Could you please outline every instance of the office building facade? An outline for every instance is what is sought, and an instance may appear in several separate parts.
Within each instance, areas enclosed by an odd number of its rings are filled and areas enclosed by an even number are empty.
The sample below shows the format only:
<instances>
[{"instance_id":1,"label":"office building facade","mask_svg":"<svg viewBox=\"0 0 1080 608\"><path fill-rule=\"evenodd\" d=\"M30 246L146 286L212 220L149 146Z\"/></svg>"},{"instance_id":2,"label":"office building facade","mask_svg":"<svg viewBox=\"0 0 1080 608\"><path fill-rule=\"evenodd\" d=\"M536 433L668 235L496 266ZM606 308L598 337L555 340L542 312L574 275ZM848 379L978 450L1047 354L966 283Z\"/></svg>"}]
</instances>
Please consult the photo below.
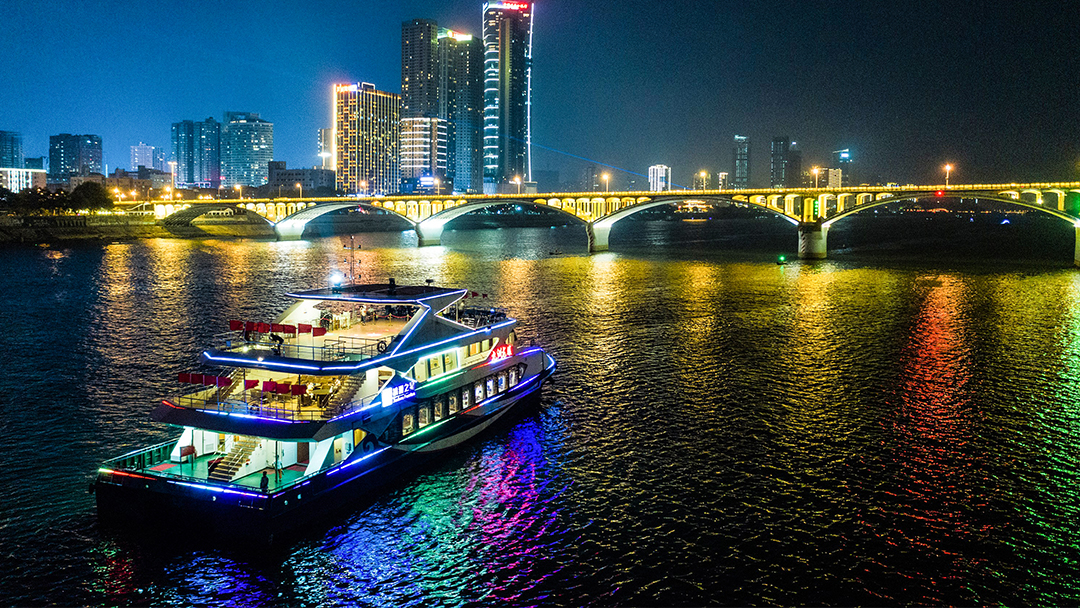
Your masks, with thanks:
<instances>
[{"instance_id":1,"label":"office building facade","mask_svg":"<svg viewBox=\"0 0 1080 608\"><path fill-rule=\"evenodd\" d=\"M786 171L788 158L788 154L791 144L790 139L786 136L781 136L772 138L770 149L770 186L775 188L784 187L786 184Z\"/></svg>"},{"instance_id":2,"label":"office building facade","mask_svg":"<svg viewBox=\"0 0 1080 608\"><path fill-rule=\"evenodd\" d=\"M172 136L173 160L175 164L174 185L178 188L206 188L217 189L221 184L221 151L220 146L221 124L209 116L205 121L199 122L187 120L172 124Z\"/></svg>"},{"instance_id":3,"label":"office building facade","mask_svg":"<svg viewBox=\"0 0 1080 608\"><path fill-rule=\"evenodd\" d=\"M858 185L859 182L855 180L854 158L849 148L845 148L837 151L833 151L832 168L840 170L842 177L841 187L847 187L854 185Z\"/></svg>"},{"instance_id":4,"label":"office building facade","mask_svg":"<svg viewBox=\"0 0 1080 608\"><path fill-rule=\"evenodd\" d=\"M732 180L732 188L737 189L745 189L749 187L750 181L750 139L748 136L734 135L733 161Z\"/></svg>"},{"instance_id":5,"label":"office building facade","mask_svg":"<svg viewBox=\"0 0 1080 608\"><path fill-rule=\"evenodd\" d=\"M258 113L242 112L225 112L221 130L221 176L224 187L244 186L257 187L268 183L269 163L273 158L273 123L262 119Z\"/></svg>"},{"instance_id":6,"label":"office building facade","mask_svg":"<svg viewBox=\"0 0 1080 608\"><path fill-rule=\"evenodd\" d=\"M488 194L512 190L514 182L531 181L531 75L533 4L529 2L489 0L483 7L484 84L483 152L484 166L484 192Z\"/></svg>"},{"instance_id":7,"label":"office building facade","mask_svg":"<svg viewBox=\"0 0 1080 608\"><path fill-rule=\"evenodd\" d=\"M48 182L56 184L64 184L72 177L84 177L94 173L104 175L102 159L102 139L96 135L84 135L58 134L50 137L49 150L49 163Z\"/></svg>"},{"instance_id":8,"label":"office building facade","mask_svg":"<svg viewBox=\"0 0 1080 608\"><path fill-rule=\"evenodd\" d=\"M159 151L156 147L140 142L139 144L130 147L130 170L137 171L140 166L148 168L161 169L158 163Z\"/></svg>"},{"instance_id":9,"label":"office building facade","mask_svg":"<svg viewBox=\"0 0 1080 608\"><path fill-rule=\"evenodd\" d=\"M448 121L447 131L448 135L447 176L453 183L453 190L460 193L479 192L483 191L483 152L482 133L483 111L483 45L480 39L471 35L440 28L438 38L439 76L439 117Z\"/></svg>"},{"instance_id":10,"label":"office building facade","mask_svg":"<svg viewBox=\"0 0 1080 608\"><path fill-rule=\"evenodd\" d=\"M670 190L671 186L671 168L665 165L654 165L649 167L649 178L650 190L654 192L660 192Z\"/></svg>"},{"instance_id":11,"label":"office building facade","mask_svg":"<svg viewBox=\"0 0 1080 608\"><path fill-rule=\"evenodd\" d=\"M482 113L482 45L480 40L470 35L439 27L435 21L424 19L413 19L402 24L402 49L401 168L402 192L437 190L461 192L480 191L482 182L481 131Z\"/></svg>"},{"instance_id":12,"label":"office building facade","mask_svg":"<svg viewBox=\"0 0 1080 608\"><path fill-rule=\"evenodd\" d=\"M9 131L0 131L0 168L24 168L24 162L22 142L22 137L21 133Z\"/></svg>"},{"instance_id":13,"label":"office building facade","mask_svg":"<svg viewBox=\"0 0 1080 608\"><path fill-rule=\"evenodd\" d=\"M401 97L396 94L380 91L370 83L334 84L335 109L334 143L335 155L336 187L343 192L375 195L397 193L400 184L399 151Z\"/></svg>"}]
</instances>

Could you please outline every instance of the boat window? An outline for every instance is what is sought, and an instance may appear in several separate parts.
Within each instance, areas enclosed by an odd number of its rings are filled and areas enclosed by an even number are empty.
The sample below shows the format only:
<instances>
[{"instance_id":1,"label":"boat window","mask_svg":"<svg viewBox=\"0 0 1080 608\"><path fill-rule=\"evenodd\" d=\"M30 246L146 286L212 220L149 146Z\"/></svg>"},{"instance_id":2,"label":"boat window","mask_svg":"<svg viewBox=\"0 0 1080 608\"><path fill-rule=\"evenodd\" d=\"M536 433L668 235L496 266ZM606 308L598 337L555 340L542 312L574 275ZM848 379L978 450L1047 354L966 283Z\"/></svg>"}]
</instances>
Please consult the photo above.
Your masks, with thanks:
<instances>
[{"instance_id":1,"label":"boat window","mask_svg":"<svg viewBox=\"0 0 1080 608\"><path fill-rule=\"evenodd\" d=\"M476 342L468 345L468 355L473 356L479 354L481 350L481 342Z\"/></svg>"},{"instance_id":2,"label":"boat window","mask_svg":"<svg viewBox=\"0 0 1080 608\"><path fill-rule=\"evenodd\" d=\"M449 413L451 414L456 413L459 409L459 401L457 391L455 390L449 394L448 399Z\"/></svg>"},{"instance_id":3,"label":"boat window","mask_svg":"<svg viewBox=\"0 0 1080 608\"><path fill-rule=\"evenodd\" d=\"M493 376L489 376L486 380L486 393L489 398L495 394L495 379Z\"/></svg>"},{"instance_id":4,"label":"boat window","mask_svg":"<svg viewBox=\"0 0 1080 608\"><path fill-rule=\"evenodd\" d=\"M512 331L511 331L508 336L507 342L508 344L512 344L516 343L517 339L516 336L516 332Z\"/></svg>"},{"instance_id":5,"label":"boat window","mask_svg":"<svg viewBox=\"0 0 1080 608\"><path fill-rule=\"evenodd\" d=\"M509 386L512 387L516 386L518 382L518 370L516 366L511 368L508 372L508 378Z\"/></svg>"},{"instance_id":6,"label":"boat window","mask_svg":"<svg viewBox=\"0 0 1080 608\"><path fill-rule=\"evenodd\" d=\"M426 361L420 361L414 366L413 375L414 379L418 381L418 382L422 382L428 379L427 366Z\"/></svg>"},{"instance_id":7,"label":"boat window","mask_svg":"<svg viewBox=\"0 0 1080 608\"><path fill-rule=\"evenodd\" d=\"M419 408L419 422L418 427L422 428L428 425L431 421L431 410L430 405L425 404Z\"/></svg>"},{"instance_id":8,"label":"boat window","mask_svg":"<svg viewBox=\"0 0 1080 608\"><path fill-rule=\"evenodd\" d=\"M453 370L457 368L457 352L451 352L443 355L443 365L444 371L448 372Z\"/></svg>"},{"instance_id":9,"label":"boat window","mask_svg":"<svg viewBox=\"0 0 1080 608\"><path fill-rule=\"evenodd\" d=\"M436 421L442 420L445 416L445 397L441 396L436 397L433 403L433 420Z\"/></svg>"},{"instance_id":10,"label":"boat window","mask_svg":"<svg viewBox=\"0 0 1080 608\"><path fill-rule=\"evenodd\" d=\"M440 375L444 372L442 362L442 358L438 356L428 358L427 364L430 377L435 377Z\"/></svg>"},{"instance_id":11,"label":"boat window","mask_svg":"<svg viewBox=\"0 0 1080 608\"><path fill-rule=\"evenodd\" d=\"M404 414L402 420L402 434L407 435L411 433L415 430L414 423L414 418L412 414Z\"/></svg>"},{"instance_id":12,"label":"boat window","mask_svg":"<svg viewBox=\"0 0 1080 608\"><path fill-rule=\"evenodd\" d=\"M475 402L478 403L484 399L484 386L482 381L477 381L474 386Z\"/></svg>"},{"instance_id":13,"label":"boat window","mask_svg":"<svg viewBox=\"0 0 1080 608\"><path fill-rule=\"evenodd\" d=\"M460 404L461 408L465 409L469 408L471 399L470 397L471 385L461 388L460 395L461 399Z\"/></svg>"},{"instance_id":14,"label":"boat window","mask_svg":"<svg viewBox=\"0 0 1080 608\"><path fill-rule=\"evenodd\" d=\"M491 340L489 339L485 339L484 341L483 339L481 346L481 350L485 352L489 351L491 348Z\"/></svg>"},{"instance_id":15,"label":"boat window","mask_svg":"<svg viewBox=\"0 0 1080 608\"><path fill-rule=\"evenodd\" d=\"M361 429L353 429L353 445L358 446L362 444L363 439L366 435L366 432Z\"/></svg>"},{"instance_id":16,"label":"boat window","mask_svg":"<svg viewBox=\"0 0 1080 608\"><path fill-rule=\"evenodd\" d=\"M498 375L498 392L501 393L507 391L507 374L504 372Z\"/></svg>"}]
</instances>

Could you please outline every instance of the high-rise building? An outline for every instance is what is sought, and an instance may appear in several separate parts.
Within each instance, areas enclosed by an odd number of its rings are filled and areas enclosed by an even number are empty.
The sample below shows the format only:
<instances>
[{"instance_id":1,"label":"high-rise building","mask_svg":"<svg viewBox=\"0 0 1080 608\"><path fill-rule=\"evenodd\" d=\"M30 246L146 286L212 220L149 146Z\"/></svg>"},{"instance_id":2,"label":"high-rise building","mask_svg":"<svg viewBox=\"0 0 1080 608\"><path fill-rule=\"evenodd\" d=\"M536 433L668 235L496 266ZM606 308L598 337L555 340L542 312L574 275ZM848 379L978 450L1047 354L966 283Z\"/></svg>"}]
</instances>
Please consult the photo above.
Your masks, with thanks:
<instances>
[{"instance_id":1,"label":"high-rise building","mask_svg":"<svg viewBox=\"0 0 1080 608\"><path fill-rule=\"evenodd\" d=\"M221 184L221 151L220 146L221 124L209 116L205 121L199 122L187 120L172 124L172 134L173 162L175 162L174 185L179 188L208 188L217 189Z\"/></svg>"},{"instance_id":2,"label":"high-rise building","mask_svg":"<svg viewBox=\"0 0 1080 608\"><path fill-rule=\"evenodd\" d=\"M515 181L531 181L531 75L533 6L531 2L508 0L488 0L483 7L484 80L484 117L483 128L484 192L490 194L500 190L509 191Z\"/></svg>"},{"instance_id":3,"label":"high-rise building","mask_svg":"<svg viewBox=\"0 0 1080 608\"><path fill-rule=\"evenodd\" d=\"M710 182L709 178L711 174L707 171L703 170L695 173L693 182L695 190L704 190L708 189Z\"/></svg>"},{"instance_id":4,"label":"high-rise building","mask_svg":"<svg viewBox=\"0 0 1080 608\"><path fill-rule=\"evenodd\" d=\"M28 169L35 169L42 170L46 169L46 161L47 157L43 156L38 157L26 157L24 160L24 167Z\"/></svg>"},{"instance_id":5,"label":"high-rise building","mask_svg":"<svg viewBox=\"0 0 1080 608\"><path fill-rule=\"evenodd\" d=\"M400 149L400 172L402 183L402 192L414 192L420 189L450 192L454 188L447 178L448 156L448 145L447 122L439 118L425 117L401 118Z\"/></svg>"},{"instance_id":6,"label":"high-rise building","mask_svg":"<svg viewBox=\"0 0 1080 608\"><path fill-rule=\"evenodd\" d=\"M333 170L333 160L334 156L333 149L333 128L319 129L318 155L321 159L321 168L325 170Z\"/></svg>"},{"instance_id":7,"label":"high-rise building","mask_svg":"<svg viewBox=\"0 0 1080 608\"><path fill-rule=\"evenodd\" d=\"M843 177L842 183L842 187L847 187L853 185L858 185L854 178L854 159L849 149L846 148L832 152L833 158L832 168L840 169Z\"/></svg>"},{"instance_id":8,"label":"high-rise building","mask_svg":"<svg viewBox=\"0 0 1080 608\"><path fill-rule=\"evenodd\" d=\"M150 168L160 168L155 166L157 156L157 148L141 142L137 145L130 147L131 153L131 170L136 172L139 166Z\"/></svg>"},{"instance_id":9,"label":"high-rise building","mask_svg":"<svg viewBox=\"0 0 1080 608\"><path fill-rule=\"evenodd\" d=\"M802 161L801 151L797 149L797 143L793 141L788 151L785 168L785 176L784 187L798 187L803 186Z\"/></svg>"},{"instance_id":10,"label":"high-rise building","mask_svg":"<svg viewBox=\"0 0 1080 608\"><path fill-rule=\"evenodd\" d=\"M87 176L93 173L104 174L102 159L102 142L100 137L96 135L84 135L58 134L50 137L49 152L49 165L48 182L53 183L64 183L74 176Z\"/></svg>"},{"instance_id":11,"label":"high-rise building","mask_svg":"<svg viewBox=\"0 0 1080 608\"><path fill-rule=\"evenodd\" d=\"M0 168L24 168L24 162L21 133L9 131L0 131Z\"/></svg>"},{"instance_id":12,"label":"high-rise building","mask_svg":"<svg viewBox=\"0 0 1080 608\"><path fill-rule=\"evenodd\" d=\"M718 189L723 190L730 188L729 176L729 172L718 172Z\"/></svg>"},{"instance_id":13,"label":"high-rise building","mask_svg":"<svg viewBox=\"0 0 1080 608\"><path fill-rule=\"evenodd\" d=\"M336 189L349 193L372 194L390 194L398 191L400 177L399 160L400 112L400 95L377 90L370 83L334 84L335 106L335 120L334 133Z\"/></svg>"},{"instance_id":14,"label":"high-rise building","mask_svg":"<svg viewBox=\"0 0 1080 608\"><path fill-rule=\"evenodd\" d=\"M483 47L480 40L469 35L438 27L437 22L426 19L413 19L402 24L402 51L401 168L402 190L410 192L420 189L464 192L480 190L482 181L482 166L480 133L482 114L482 75Z\"/></svg>"},{"instance_id":15,"label":"high-rise building","mask_svg":"<svg viewBox=\"0 0 1080 608\"><path fill-rule=\"evenodd\" d=\"M438 26L435 21L424 19L413 19L402 24L401 103L401 118L434 117L438 116L439 97L438 68Z\"/></svg>"},{"instance_id":16,"label":"high-rise building","mask_svg":"<svg viewBox=\"0 0 1080 608\"><path fill-rule=\"evenodd\" d=\"M230 188L237 185L256 187L266 184L268 180L269 163L273 158L273 123L262 119L258 113L244 112L226 112L221 129L221 175L225 187Z\"/></svg>"},{"instance_id":17,"label":"high-rise building","mask_svg":"<svg viewBox=\"0 0 1080 608\"><path fill-rule=\"evenodd\" d=\"M649 182L651 191L658 192L670 190L671 186L671 168L665 165L654 165L649 167Z\"/></svg>"},{"instance_id":18,"label":"high-rise building","mask_svg":"<svg viewBox=\"0 0 1080 608\"><path fill-rule=\"evenodd\" d=\"M786 183L786 170L788 158L788 153L791 145L790 140L787 136L781 136L772 138L770 150L770 186L775 188L780 187L784 187Z\"/></svg>"},{"instance_id":19,"label":"high-rise building","mask_svg":"<svg viewBox=\"0 0 1080 608\"><path fill-rule=\"evenodd\" d=\"M745 189L749 187L750 171L750 138L746 136L734 135L733 161L732 180L732 187L736 189Z\"/></svg>"},{"instance_id":20,"label":"high-rise building","mask_svg":"<svg viewBox=\"0 0 1080 608\"><path fill-rule=\"evenodd\" d=\"M483 191L483 143L481 137L483 114L483 45L481 40L471 35L440 28L438 34L439 78L439 117L447 121L448 152L447 157L447 177L453 184L453 191L462 193Z\"/></svg>"}]
</instances>

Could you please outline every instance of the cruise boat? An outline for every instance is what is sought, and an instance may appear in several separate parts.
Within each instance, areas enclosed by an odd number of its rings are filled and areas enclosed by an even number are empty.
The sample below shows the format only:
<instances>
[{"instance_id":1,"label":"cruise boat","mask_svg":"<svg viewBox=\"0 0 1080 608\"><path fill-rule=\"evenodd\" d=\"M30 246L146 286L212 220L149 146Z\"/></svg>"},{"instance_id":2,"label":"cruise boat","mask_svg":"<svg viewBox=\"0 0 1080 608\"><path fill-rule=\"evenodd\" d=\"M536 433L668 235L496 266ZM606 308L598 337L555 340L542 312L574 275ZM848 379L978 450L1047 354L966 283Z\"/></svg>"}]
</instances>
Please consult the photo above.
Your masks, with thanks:
<instances>
[{"instance_id":1,"label":"cruise boat","mask_svg":"<svg viewBox=\"0 0 1080 608\"><path fill-rule=\"evenodd\" d=\"M341 285L287 294L293 303L273 322L233 320L201 358L219 370L217 374L179 373L177 394L166 399L150 414L153 420L178 428L178 438L108 460L99 468L93 487L101 520L168 528L179 524L207 532L267 541L350 504L400 477L409 469L472 438L512 411L515 405L539 394L542 383L555 371L555 361L538 346L521 346L515 332L516 321L499 308L468 305L480 295L463 289L397 285L392 278L387 284Z\"/></svg>"}]
</instances>

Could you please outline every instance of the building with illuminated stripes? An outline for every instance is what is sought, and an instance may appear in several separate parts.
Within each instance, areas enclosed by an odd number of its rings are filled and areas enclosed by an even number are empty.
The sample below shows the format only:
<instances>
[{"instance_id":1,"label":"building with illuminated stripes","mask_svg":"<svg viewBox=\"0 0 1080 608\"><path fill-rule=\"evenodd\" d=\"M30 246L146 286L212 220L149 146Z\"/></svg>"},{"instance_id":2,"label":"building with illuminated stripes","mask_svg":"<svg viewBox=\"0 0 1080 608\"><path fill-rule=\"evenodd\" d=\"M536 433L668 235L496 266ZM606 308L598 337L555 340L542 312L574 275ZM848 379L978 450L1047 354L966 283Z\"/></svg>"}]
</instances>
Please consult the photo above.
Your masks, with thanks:
<instances>
[{"instance_id":1,"label":"building with illuminated stripes","mask_svg":"<svg viewBox=\"0 0 1080 608\"><path fill-rule=\"evenodd\" d=\"M368 83L334 84L334 152L337 189L348 193L371 194L390 194L398 192L400 180L399 158L400 112L401 97L397 94L376 90L374 85Z\"/></svg>"}]
</instances>

